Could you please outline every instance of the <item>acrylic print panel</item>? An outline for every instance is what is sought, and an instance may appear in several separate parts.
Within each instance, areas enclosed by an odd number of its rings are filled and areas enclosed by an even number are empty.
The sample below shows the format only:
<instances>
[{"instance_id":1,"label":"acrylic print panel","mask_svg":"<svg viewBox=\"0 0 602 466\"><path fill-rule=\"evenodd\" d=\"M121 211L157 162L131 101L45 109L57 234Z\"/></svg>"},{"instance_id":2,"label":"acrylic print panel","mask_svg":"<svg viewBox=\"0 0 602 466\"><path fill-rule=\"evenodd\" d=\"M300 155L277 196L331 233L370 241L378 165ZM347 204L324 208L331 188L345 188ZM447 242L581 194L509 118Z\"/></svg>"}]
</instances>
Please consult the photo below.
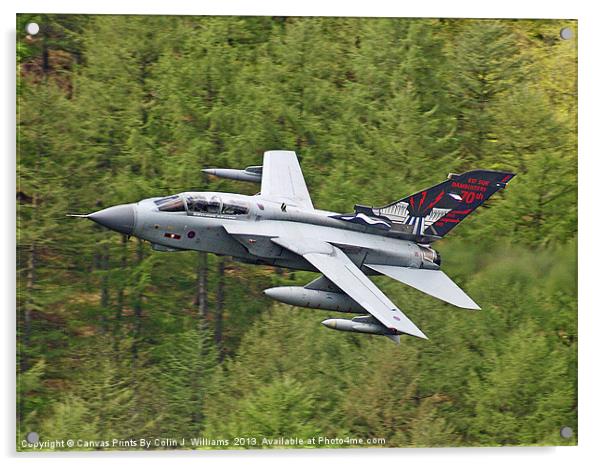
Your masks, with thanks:
<instances>
[{"instance_id":1,"label":"acrylic print panel","mask_svg":"<svg viewBox=\"0 0 602 466\"><path fill-rule=\"evenodd\" d=\"M22 14L17 16L17 288L17 450L26 452L64 450L132 450L572 445L577 443L577 329L576 274L577 196L576 105L577 22L573 20L478 20L470 19L139 16Z\"/></svg>"}]
</instances>

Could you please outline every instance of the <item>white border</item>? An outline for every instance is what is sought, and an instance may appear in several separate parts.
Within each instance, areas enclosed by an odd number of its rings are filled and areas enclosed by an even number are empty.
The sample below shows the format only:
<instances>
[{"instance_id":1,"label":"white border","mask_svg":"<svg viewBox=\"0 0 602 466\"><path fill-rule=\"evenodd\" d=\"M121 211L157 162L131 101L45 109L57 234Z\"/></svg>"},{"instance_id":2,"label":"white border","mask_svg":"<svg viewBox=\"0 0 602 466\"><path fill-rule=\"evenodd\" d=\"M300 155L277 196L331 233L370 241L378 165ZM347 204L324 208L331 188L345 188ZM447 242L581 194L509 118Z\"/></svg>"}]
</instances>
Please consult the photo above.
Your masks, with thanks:
<instances>
[{"instance_id":1,"label":"white border","mask_svg":"<svg viewBox=\"0 0 602 466\"><path fill-rule=\"evenodd\" d=\"M579 242L580 246L579 285L579 447L534 448L530 447L497 448L344 450L330 451L288 451L139 453L43 454L44 460L51 463L73 462L100 463L123 457L133 464L163 463L167 460L228 464L281 464L283 460L291 464L305 464L310 461L322 464L340 460L353 464L364 464L368 459L388 463L408 462L422 464L471 465L540 462L547 465L588 464L601 457L598 447L601 421L601 384L598 335L602 330L601 305L596 292L599 287L599 269L602 263L598 238L600 221L600 184L602 152L600 148L600 87L602 80L599 53L601 17L592 2L574 0L531 2L512 0L493 2L463 0L418 2L396 2L383 0L332 2L316 0L295 0L286 2L273 0L206 0L198 5L189 0L144 1L106 0L102 1L62 0L22 0L16 3L1 2L3 69L1 90L4 102L0 130L4 144L3 167L3 201L0 207L3 240L0 259L2 264L0 282L2 287L4 336L1 361L5 383L0 384L5 404L1 430L2 450L9 463L16 461L14 450L14 367L15 229L14 197L15 149L15 35L15 12L178 14L350 16L549 18L579 19ZM40 458L29 455L19 455L21 464L29 464Z\"/></svg>"}]
</instances>

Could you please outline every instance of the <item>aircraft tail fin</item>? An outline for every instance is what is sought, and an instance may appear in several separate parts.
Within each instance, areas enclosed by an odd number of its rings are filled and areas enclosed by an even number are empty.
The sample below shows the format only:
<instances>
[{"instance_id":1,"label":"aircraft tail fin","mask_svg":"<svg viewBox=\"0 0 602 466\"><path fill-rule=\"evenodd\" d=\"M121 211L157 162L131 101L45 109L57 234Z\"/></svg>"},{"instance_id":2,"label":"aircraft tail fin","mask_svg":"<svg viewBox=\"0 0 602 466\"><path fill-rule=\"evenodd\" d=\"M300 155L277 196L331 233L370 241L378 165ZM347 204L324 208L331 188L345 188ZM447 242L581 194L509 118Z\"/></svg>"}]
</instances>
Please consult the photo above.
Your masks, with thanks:
<instances>
[{"instance_id":1,"label":"aircraft tail fin","mask_svg":"<svg viewBox=\"0 0 602 466\"><path fill-rule=\"evenodd\" d=\"M363 206L356 206L356 212L362 212L368 209L377 217L386 219L392 223L392 231L396 230L420 238L435 238L444 236L454 227L480 206L496 192L504 187L516 174L508 172L488 170L474 170L459 174L450 174L447 180L432 187L425 189L393 203L379 208L367 208Z\"/></svg>"}]
</instances>

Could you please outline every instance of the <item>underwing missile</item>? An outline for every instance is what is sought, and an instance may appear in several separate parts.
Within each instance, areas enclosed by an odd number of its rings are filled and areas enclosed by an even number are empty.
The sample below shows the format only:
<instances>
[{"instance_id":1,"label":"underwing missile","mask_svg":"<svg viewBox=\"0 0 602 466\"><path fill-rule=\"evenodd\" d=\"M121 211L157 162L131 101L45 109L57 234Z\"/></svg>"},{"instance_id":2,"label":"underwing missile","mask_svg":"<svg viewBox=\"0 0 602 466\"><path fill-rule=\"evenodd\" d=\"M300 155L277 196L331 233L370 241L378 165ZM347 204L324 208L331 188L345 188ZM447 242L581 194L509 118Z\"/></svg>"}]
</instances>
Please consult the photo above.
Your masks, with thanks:
<instances>
[{"instance_id":1,"label":"underwing missile","mask_svg":"<svg viewBox=\"0 0 602 466\"><path fill-rule=\"evenodd\" d=\"M339 312L358 313L365 312L365 309L345 294L320 290L310 289L298 286L288 286L284 287L275 287L264 290L265 294L275 300L288 304L296 306L337 311Z\"/></svg>"},{"instance_id":2,"label":"underwing missile","mask_svg":"<svg viewBox=\"0 0 602 466\"><path fill-rule=\"evenodd\" d=\"M384 326L373 317L369 315L367 316L357 316L350 320L346 319L329 319L322 321L322 325L335 330L342 331L378 335L385 336L398 344L400 343L400 332L394 329L390 329Z\"/></svg>"},{"instance_id":3,"label":"underwing missile","mask_svg":"<svg viewBox=\"0 0 602 466\"><path fill-rule=\"evenodd\" d=\"M202 172L219 177L241 181L260 183L262 178L262 166L250 166L243 170L235 169L219 169L221 168L203 169Z\"/></svg>"},{"instance_id":4,"label":"underwing missile","mask_svg":"<svg viewBox=\"0 0 602 466\"><path fill-rule=\"evenodd\" d=\"M320 323L328 328L341 331L379 335L382 335L390 337L400 335L397 330L388 328L383 325L373 317L369 315L365 316L357 316L350 320L346 319L326 319ZM392 338L396 341L399 339Z\"/></svg>"}]
</instances>

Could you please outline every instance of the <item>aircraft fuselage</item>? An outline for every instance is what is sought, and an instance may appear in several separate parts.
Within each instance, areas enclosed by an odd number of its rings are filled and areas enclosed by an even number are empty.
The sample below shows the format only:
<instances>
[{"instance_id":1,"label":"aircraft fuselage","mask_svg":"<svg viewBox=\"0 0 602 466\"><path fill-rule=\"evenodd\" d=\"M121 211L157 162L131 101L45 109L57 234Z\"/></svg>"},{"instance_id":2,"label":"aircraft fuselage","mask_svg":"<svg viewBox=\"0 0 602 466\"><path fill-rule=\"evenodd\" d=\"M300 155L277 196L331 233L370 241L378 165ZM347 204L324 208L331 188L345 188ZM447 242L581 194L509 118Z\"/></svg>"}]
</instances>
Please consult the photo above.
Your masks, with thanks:
<instances>
[{"instance_id":1,"label":"aircraft fuselage","mask_svg":"<svg viewBox=\"0 0 602 466\"><path fill-rule=\"evenodd\" d=\"M294 254L271 241L274 237L285 236L291 232L306 238L317 238L338 245L358 267L364 263L390 265L417 268L439 269L437 253L426 246L419 246L414 242L387 236L366 226L342 221L329 217L337 213L318 210L308 211L289 205L281 204L254 196L235 194L210 192L206 193L183 193L178 195L182 200L184 208L180 211L161 211L157 202L167 198L152 198L128 205L134 208L130 234L150 242L155 250L162 251L196 250L229 256L244 262L270 265L300 270L317 271L314 267L298 255ZM192 203L186 199L200 198L215 201L215 212L196 212L191 207ZM231 213L227 208L228 203L246 207L246 213ZM237 234L238 226L245 224L244 233ZM100 212L106 212L123 206L116 206ZM248 234L250 223L253 233ZM222 204L218 208L216 199ZM366 269L366 273L374 273Z\"/></svg>"}]
</instances>

